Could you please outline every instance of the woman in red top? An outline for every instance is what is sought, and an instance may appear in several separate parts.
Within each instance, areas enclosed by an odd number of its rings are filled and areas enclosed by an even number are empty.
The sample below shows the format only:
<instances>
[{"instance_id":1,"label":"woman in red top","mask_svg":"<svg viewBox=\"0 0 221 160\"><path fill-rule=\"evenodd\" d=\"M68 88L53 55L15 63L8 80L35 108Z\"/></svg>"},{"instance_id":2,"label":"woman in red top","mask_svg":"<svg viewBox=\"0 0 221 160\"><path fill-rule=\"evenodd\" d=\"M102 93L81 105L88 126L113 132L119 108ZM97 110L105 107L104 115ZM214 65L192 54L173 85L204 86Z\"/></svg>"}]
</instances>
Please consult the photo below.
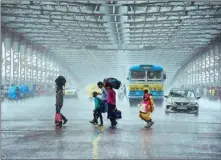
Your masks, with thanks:
<instances>
[{"instance_id":1,"label":"woman in red top","mask_svg":"<svg viewBox=\"0 0 221 160\"><path fill-rule=\"evenodd\" d=\"M108 95L107 99L108 109L108 117L106 118L110 119L111 123L111 126L114 127L117 125L115 112L116 106L116 93L113 89L113 88L108 85L107 84L107 89Z\"/></svg>"}]
</instances>

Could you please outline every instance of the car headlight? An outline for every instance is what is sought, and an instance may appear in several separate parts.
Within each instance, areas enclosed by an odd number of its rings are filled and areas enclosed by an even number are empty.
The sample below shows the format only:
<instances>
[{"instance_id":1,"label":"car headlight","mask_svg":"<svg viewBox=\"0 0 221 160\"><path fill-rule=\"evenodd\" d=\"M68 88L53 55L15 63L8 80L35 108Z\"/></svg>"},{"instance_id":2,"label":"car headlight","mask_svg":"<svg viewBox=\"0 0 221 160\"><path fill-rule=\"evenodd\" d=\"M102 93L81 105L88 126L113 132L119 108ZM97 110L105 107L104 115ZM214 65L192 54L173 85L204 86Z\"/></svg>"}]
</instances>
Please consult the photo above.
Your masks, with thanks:
<instances>
[{"instance_id":1,"label":"car headlight","mask_svg":"<svg viewBox=\"0 0 221 160\"><path fill-rule=\"evenodd\" d=\"M198 103L196 102L191 102L191 105L198 105Z\"/></svg>"},{"instance_id":2,"label":"car headlight","mask_svg":"<svg viewBox=\"0 0 221 160\"><path fill-rule=\"evenodd\" d=\"M174 104L174 102L172 100L168 99L167 102L169 104Z\"/></svg>"}]
</instances>

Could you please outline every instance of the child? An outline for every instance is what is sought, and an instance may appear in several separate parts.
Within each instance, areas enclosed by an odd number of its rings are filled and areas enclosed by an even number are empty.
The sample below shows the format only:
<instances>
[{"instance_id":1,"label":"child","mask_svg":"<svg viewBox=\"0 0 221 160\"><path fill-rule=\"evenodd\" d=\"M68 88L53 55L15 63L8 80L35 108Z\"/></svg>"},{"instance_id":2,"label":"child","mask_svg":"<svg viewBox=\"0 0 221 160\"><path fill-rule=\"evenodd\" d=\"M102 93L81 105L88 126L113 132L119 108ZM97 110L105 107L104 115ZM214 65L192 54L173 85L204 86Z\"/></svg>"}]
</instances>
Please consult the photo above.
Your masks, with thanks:
<instances>
[{"instance_id":1,"label":"child","mask_svg":"<svg viewBox=\"0 0 221 160\"><path fill-rule=\"evenodd\" d=\"M144 93L142 104L140 104L140 106L139 117L143 120L147 122L147 126L145 127L149 127L155 123L152 121L151 114L153 112L154 108L154 103L152 97L148 92L148 89L146 89L145 88Z\"/></svg>"},{"instance_id":2,"label":"child","mask_svg":"<svg viewBox=\"0 0 221 160\"><path fill-rule=\"evenodd\" d=\"M94 118L91 122L90 120L90 123L95 124L99 123L98 122L97 119L100 118L100 125L98 126L103 126L103 119L101 111L100 99L97 97L98 93L97 92L93 92L94 101L95 105L94 113L93 114Z\"/></svg>"}]
</instances>

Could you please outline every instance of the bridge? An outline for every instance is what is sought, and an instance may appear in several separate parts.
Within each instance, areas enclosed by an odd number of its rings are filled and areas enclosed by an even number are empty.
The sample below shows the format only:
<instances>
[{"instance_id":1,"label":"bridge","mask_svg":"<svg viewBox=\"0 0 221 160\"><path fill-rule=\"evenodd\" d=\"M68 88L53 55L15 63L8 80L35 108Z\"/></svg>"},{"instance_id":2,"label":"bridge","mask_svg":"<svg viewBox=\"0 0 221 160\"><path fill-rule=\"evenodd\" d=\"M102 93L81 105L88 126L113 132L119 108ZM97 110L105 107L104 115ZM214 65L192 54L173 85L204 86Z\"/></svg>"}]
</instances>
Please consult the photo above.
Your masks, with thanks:
<instances>
[{"instance_id":1,"label":"bridge","mask_svg":"<svg viewBox=\"0 0 221 160\"><path fill-rule=\"evenodd\" d=\"M221 155L221 61L221 1L209 0L194 0L190 1L172 0L155 1L149 0L133 1L129 0L125 1L77 0L1 0L1 7L1 75L0 79L2 87L18 86L22 84L30 87L36 85L41 87L47 94L25 99L20 102L11 102L7 96L1 104L2 115L1 120L2 128L1 132L2 138L2 159L23 159L28 158L43 159L78 159L82 158L89 159L116 159L121 158L125 159L156 158L214 158L219 159ZM115 77L127 86L128 68L136 64L154 64L163 66L166 75L165 86L166 94L173 88L190 88L201 93L199 116L195 117L188 114L176 114L164 115L165 103L161 106L156 106L152 116L156 123L149 129L143 128L144 122L140 120L137 107L129 107L127 99L117 101L117 106L122 112L123 117L115 130L108 129L109 122L104 113L104 129L91 125L88 121L92 119L93 102L89 101L84 89L86 85L100 81L107 77ZM55 101L55 80L60 74L66 78L68 85L79 88L79 99L65 99L62 110L68 119L67 125L59 129L54 127Z\"/></svg>"}]
</instances>

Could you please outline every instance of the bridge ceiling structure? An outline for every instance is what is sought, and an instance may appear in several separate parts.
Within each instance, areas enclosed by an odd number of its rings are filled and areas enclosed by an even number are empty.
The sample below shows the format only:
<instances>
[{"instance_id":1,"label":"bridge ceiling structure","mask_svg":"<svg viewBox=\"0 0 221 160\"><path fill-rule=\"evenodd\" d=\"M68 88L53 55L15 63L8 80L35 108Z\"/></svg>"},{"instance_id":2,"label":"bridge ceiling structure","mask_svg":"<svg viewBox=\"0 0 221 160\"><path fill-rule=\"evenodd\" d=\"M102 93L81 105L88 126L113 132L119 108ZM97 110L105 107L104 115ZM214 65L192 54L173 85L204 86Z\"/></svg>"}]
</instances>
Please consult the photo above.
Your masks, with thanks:
<instances>
[{"instance_id":1,"label":"bridge ceiling structure","mask_svg":"<svg viewBox=\"0 0 221 160\"><path fill-rule=\"evenodd\" d=\"M126 76L128 66L135 64L158 64L164 67L168 77L167 82L170 83L178 71L190 57L206 46L221 33L221 1L161 1L116 1L71 1L67 0L53 1L28 1L24 0L20 1L14 0L11 1L3 0L1 5L2 9L1 14L2 18L1 22L3 27L12 29L28 38L33 43L47 47L57 58L62 60L75 74L83 80L92 79L96 79L100 74L100 77L111 76Z\"/></svg>"}]
</instances>

